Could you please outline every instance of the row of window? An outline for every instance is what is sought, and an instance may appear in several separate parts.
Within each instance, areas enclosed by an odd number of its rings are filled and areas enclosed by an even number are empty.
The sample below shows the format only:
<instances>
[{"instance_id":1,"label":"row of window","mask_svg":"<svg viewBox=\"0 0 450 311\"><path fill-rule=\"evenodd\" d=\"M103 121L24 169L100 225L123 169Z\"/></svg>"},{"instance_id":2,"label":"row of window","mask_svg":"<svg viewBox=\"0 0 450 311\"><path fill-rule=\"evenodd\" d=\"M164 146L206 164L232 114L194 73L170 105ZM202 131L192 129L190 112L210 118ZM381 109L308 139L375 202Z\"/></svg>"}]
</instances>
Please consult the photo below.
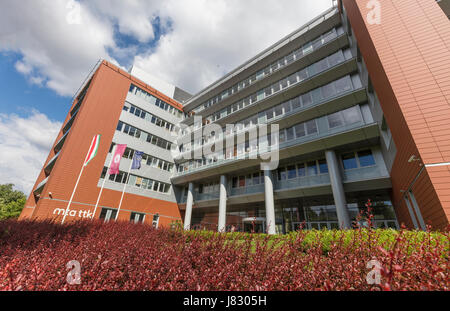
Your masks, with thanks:
<instances>
[{"instance_id":1,"label":"row of window","mask_svg":"<svg viewBox=\"0 0 450 311\"><path fill-rule=\"evenodd\" d=\"M171 149L172 145L172 143L155 135L145 132L134 127L121 121L120 120L116 129L121 132L122 132L131 136L142 140L164 149L169 150Z\"/></svg>"},{"instance_id":2,"label":"row of window","mask_svg":"<svg viewBox=\"0 0 450 311\"><path fill-rule=\"evenodd\" d=\"M236 123L234 131L229 127L225 127L222 129L226 136L259 124L264 124L272 121L277 118L280 118L297 110L305 108L319 103L353 89L352 80L350 76L345 76L328 84L291 99L276 106L260 112ZM206 143L209 143L221 138L223 135L215 133L206 137L194 144L194 148L202 146ZM180 145L180 152L190 151L191 149L192 142L186 144ZM331 116L332 119L336 118L337 125L330 126L332 127L338 127L342 123L338 112L335 116Z\"/></svg>"},{"instance_id":3,"label":"row of window","mask_svg":"<svg viewBox=\"0 0 450 311\"><path fill-rule=\"evenodd\" d=\"M198 113L211 106L220 102L230 96L236 93L273 73L290 64L296 61L337 37L337 33L336 29L332 29L332 30L305 44L300 48L281 58L265 68L252 75L246 79L237 83L220 94L210 99L193 109L194 113ZM342 29L338 30L342 33Z\"/></svg>"},{"instance_id":4,"label":"row of window","mask_svg":"<svg viewBox=\"0 0 450 311\"><path fill-rule=\"evenodd\" d=\"M322 174L328 174L329 172L327 163L325 159L320 159L311 161L296 163L281 167L277 169L277 178L279 181L299 178L310 176L316 176ZM360 167L366 167L375 165L375 160L371 150L366 150L342 154L341 157L344 170L354 169ZM240 188L264 184L264 172L255 172L257 173L232 177L231 182L232 188ZM199 184L196 188L197 193L213 193L219 191L219 183L210 183L208 184Z\"/></svg>"},{"instance_id":5,"label":"row of window","mask_svg":"<svg viewBox=\"0 0 450 311\"><path fill-rule=\"evenodd\" d=\"M117 210L115 209L106 208L102 208L99 218L99 219L103 219L106 222L116 218L117 212ZM130 217L130 222L137 223L144 223L145 217L146 215L143 213L131 212ZM159 224L159 214L154 214L153 217L152 223L153 227L157 228Z\"/></svg>"},{"instance_id":6,"label":"row of window","mask_svg":"<svg viewBox=\"0 0 450 311\"><path fill-rule=\"evenodd\" d=\"M319 134L318 123L318 118L296 124L288 128L280 129L278 139L269 135L235 145L234 148L230 148L225 150L220 150L204 157L201 159L192 160L183 164L178 165L177 172L184 172L227 159L241 156L248 153L259 151L271 146L312 135ZM352 124L362 122L362 116L358 105L326 116L329 129Z\"/></svg>"},{"instance_id":7,"label":"row of window","mask_svg":"<svg viewBox=\"0 0 450 311\"><path fill-rule=\"evenodd\" d=\"M126 102L123 108L123 110L135 115L136 116L141 118L159 127L161 127L171 132L178 132L179 128L173 124L158 117L153 115L152 114L137 107Z\"/></svg>"},{"instance_id":8,"label":"row of window","mask_svg":"<svg viewBox=\"0 0 450 311\"><path fill-rule=\"evenodd\" d=\"M163 193L167 193L170 191L171 185L169 184L147 178L131 174L121 171L119 173L114 175L109 175L109 180L118 183L126 184L147 190ZM104 166L100 179L104 179L107 173L108 168Z\"/></svg>"},{"instance_id":9,"label":"row of window","mask_svg":"<svg viewBox=\"0 0 450 311\"><path fill-rule=\"evenodd\" d=\"M278 168L277 172L277 176L278 180L282 180L299 178L309 176L315 176L321 174L328 174L328 168L327 163L325 159L321 159L319 160L309 161L305 163L299 163L290 165L283 167Z\"/></svg>"},{"instance_id":10,"label":"row of window","mask_svg":"<svg viewBox=\"0 0 450 311\"><path fill-rule=\"evenodd\" d=\"M262 172L256 172L258 173L249 174L245 176L236 176L232 178L232 182L231 184L232 188L240 188L259 185L260 184L264 184L264 173Z\"/></svg>"},{"instance_id":11,"label":"row of window","mask_svg":"<svg viewBox=\"0 0 450 311\"><path fill-rule=\"evenodd\" d=\"M132 84L131 85L129 91L130 93L140 97L146 101L147 102L154 105L159 108L168 112L181 119L184 115L184 113L180 110L152 95L146 91Z\"/></svg>"},{"instance_id":12,"label":"row of window","mask_svg":"<svg viewBox=\"0 0 450 311\"><path fill-rule=\"evenodd\" d=\"M172 172L173 168L174 168L174 164L172 163L158 158L144 153L142 156L142 163L144 163L149 166L170 172ZM135 150L127 147L123 155L123 158L132 159L134 155ZM110 148L109 153L111 153L115 143L112 143Z\"/></svg>"},{"instance_id":13,"label":"row of window","mask_svg":"<svg viewBox=\"0 0 450 311\"><path fill-rule=\"evenodd\" d=\"M342 51L339 51L335 53L283 79L276 82L270 86L260 90L242 100L228 106L220 111L206 117L204 123L209 124L215 122L248 106L260 101L293 85L301 82L340 63L342 63L345 59L344 55ZM329 93L333 91L329 87L323 87L323 98L331 97ZM191 126L194 130L201 127L202 123L198 123ZM319 92L322 90L322 88L318 88Z\"/></svg>"}]
</instances>

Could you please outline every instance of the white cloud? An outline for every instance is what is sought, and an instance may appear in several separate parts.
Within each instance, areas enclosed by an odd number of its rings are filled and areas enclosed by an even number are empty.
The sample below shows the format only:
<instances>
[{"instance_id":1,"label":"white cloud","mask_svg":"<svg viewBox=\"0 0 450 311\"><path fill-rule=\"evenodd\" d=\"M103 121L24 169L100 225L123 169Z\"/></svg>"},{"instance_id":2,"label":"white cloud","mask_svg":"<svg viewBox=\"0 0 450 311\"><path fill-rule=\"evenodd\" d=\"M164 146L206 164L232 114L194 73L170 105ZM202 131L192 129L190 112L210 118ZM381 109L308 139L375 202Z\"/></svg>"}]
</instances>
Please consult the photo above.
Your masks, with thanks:
<instances>
[{"instance_id":1,"label":"white cloud","mask_svg":"<svg viewBox=\"0 0 450 311\"><path fill-rule=\"evenodd\" d=\"M18 189L23 191L28 195L30 192L55 140L61 127L61 122L49 120L47 116L35 110L33 110L29 116L24 118L13 114L0 114L0 148L1 152L0 161L0 177L1 183L14 183Z\"/></svg>"},{"instance_id":2,"label":"white cloud","mask_svg":"<svg viewBox=\"0 0 450 311\"><path fill-rule=\"evenodd\" d=\"M113 35L110 25L95 17L81 5L80 12L82 19L80 24L69 23L72 9L66 5L71 2L67 0L23 0L21 1L9 1L0 3L0 51L13 51L19 53L22 57L21 61L16 64L16 69L29 78L32 83L42 84L54 90L61 95L72 95L89 71L99 58L110 58L107 52L108 47L114 47Z\"/></svg>"},{"instance_id":3,"label":"white cloud","mask_svg":"<svg viewBox=\"0 0 450 311\"><path fill-rule=\"evenodd\" d=\"M263 1L257 0L151 0L93 0L78 2L71 0L21 0L0 3L0 51L17 51L23 58L16 64L16 69L29 78L30 82L41 84L54 90L61 95L72 95L96 61L100 58L105 58L117 64L116 57L128 65L134 56L137 65L166 81L192 92L198 91L317 15L331 6L331 0L267 0ZM153 48L136 56L137 46L118 47L114 39L114 26L122 34L134 37L139 43L148 43L155 38L155 30L152 24L159 16L164 34Z\"/></svg>"},{"instance_id":4,"label":"white cloud","mask_svg":"<svg viewBox=\"0 0 450 311\"><path fill-rule=\"evenodd\" d=\"M172 21L172 31L164 35L159 42L155 50L147 54L137 55L135 59L135 64L147 70L154 73L162 78L191 92L197 92L244 62L327 9L331 7L331 0L296 0L290 1L268 0L263 1L257 0L217 0L213 1L203 0L195 0L183 1L169 0L163 2L159 10L159 15Z\"/></svg>"},{"instance_id":5,"label":"white cloud","mask_svg":"<svg viewBox=\"0 0 450 311\"><path fill-rule=\"evenodd\" d=\"M21 1L0 1L0 52L16 52L20 56L14 65L17 71L27 77L30 82L49 88L61 95L70 96L76 91L98 58L104 58L116 64L124 66L132 62L153 75L178 86L192 93L196 93L245 61L316 16L331 6L331 0L244 0L151 0L85 0L78 2L71 0L21 0ZM22 190L29 192L60 127L60 123L48 119L45 115L35 111L27 118L21 118L15 115L0 115L0 181L13 182ZM115 41L115 29L124 35L135 38L139 45L124 46ZM153 26L156 16L164 33L158 42L153 42L156 30ZM142 46L150 46L142 53ZM119 64L116 59L126 63Z\"/></svg>"}]
</instances>

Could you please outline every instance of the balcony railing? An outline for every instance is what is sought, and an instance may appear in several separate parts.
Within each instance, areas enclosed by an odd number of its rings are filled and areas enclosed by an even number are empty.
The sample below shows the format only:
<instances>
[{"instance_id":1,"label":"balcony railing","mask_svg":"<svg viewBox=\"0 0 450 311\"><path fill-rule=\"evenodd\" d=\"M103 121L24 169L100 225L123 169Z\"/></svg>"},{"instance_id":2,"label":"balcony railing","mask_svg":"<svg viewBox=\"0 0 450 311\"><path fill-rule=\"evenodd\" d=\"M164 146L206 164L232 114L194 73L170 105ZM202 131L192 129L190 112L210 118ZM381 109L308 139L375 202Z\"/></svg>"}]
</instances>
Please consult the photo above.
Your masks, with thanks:
<instances>
[{"instance_id":1,"label":"balcony railing","mask_svg":"<svg viewBox=\"0 0 450 311\"><path fill-rule=\"evenodd\" d=\"M275 150L280 150L297 145L299 145L315 140L327 137L333 135L346 132L352 130L357 129L365 125L364 121L360 121L352 124L340 126L335 128L329 129L326 123L327 121L326 116L317 119L318 129L322 129L322 130L317 133L305 136L284 142L279 144L278 148L270 146L259 146L259 150L254 151L234 156L228 159L219 159L215 162L210 163L197 167L191 167L187 170L182 172L178 172L174 174L174 177L192 173L203 170L207 170L233 161L249 159L257 159L259 155ZM328 128L324 131L323 128Z\"/></svg>"},{"instance_id":2,"label":"balcony railing","mask_svg":"<svg viewBox=\"0 0 450 311\"><path fill-rule=\"evenodd\" d=\"M280 191L293 189L308 188L330 185L330 177L328 173L311 176L306 176L283 180L274 180L274 191ZM358 168L344 171L343 174L343 181L344 183L361 181L383 177L387 177L383 173L381 166L375 165L374 166ZM258 185L236 188L232 188L228 184L228 196L231 197L245 195L259 194L264 193L264 184L258 184ZM219 199L219 192L217 191L212 193L202 194L194 193L194 201L198 201L215 200ZM186 203L186 197L182 197L181 203Z\"/></svg>"}]
</instances>

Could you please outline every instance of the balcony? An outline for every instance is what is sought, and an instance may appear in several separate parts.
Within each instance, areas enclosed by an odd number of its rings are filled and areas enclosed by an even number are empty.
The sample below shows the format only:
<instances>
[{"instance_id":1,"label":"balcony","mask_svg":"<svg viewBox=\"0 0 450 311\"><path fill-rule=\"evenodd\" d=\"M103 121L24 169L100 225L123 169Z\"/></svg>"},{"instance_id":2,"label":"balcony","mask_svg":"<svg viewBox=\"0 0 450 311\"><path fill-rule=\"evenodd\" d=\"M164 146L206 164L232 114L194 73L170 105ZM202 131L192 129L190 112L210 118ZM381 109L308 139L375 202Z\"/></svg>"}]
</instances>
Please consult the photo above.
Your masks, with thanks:
<instances>
[{"instance_id":1,"label":"balcony","mask_svg":"<svg viewBox=\"0 0 450 311\"><path fill-rule=\"evenodd\" d=\"M332 193L329 173L311 176L307 176L284 180L274 180L274 193L275 199L283 199L301 197L306 196L323 195ZM369 190L370 189L386 189L391 187L390 177L387 172L383 169L383 165L376 165L372 166L354 169L341 172L343 177L344 189L348 192ZM229 183L228 188L228 192L227 205L238 204L261 201L264 200L264 184L238 188L231 188ZM213 207L218 206L219 192L218 191L206 194L202 194L194 193L194 204L198 207ZM186 196L181 199L180 204L186 204Z\"/></svg>"},{"instance_id":2,"label":"balcony","mask_svg":"<svg viewBox=\"0 0 450 311\"><path fill-rule=\"evenodd\" d=\"M363 121L330 129L328 126L326 116L317 119L318 132L314 134L305 136L287 141L279 144L279 158L280 160L296 156L308 154L328 149L333 149L339 146L364 141L371 141L375 142L379 135L379 130L376 122L365 124ZM266 147L260 146L259 150L235 156L229 159L223 159L198 167L191 167L188 171L178 172L172 178L172 183L177 184L181 184L221 174L225 174L247 168L260 165L261 160L257 157L270 151L270 147Z\"/></svg>"},{"instance_id":3,"label":"balcony","mask_svg":"<svg viewBox=\"0 0 450 311\"><path fill-rule=\"evenodd\" d=\"M347 108L366 101L367 99L367 94L365 88L352 89L351 90L338 94L332 97L312 102L311 104L302 106L289 112L273 118L270 122L266 123L268 125L275 124L279 124L280 130L308 120L320 117L321 115L328 114ZM174 160L177 163L183 163L190 153L207 146L223 142L226 138L236 134L233 134L225 136L220 134L217 139L213 141L210 141L200 146L196 146L190 151L175 155Z\"/></svg>"},{"instance_id":4,"label":"balcony","mask_svg":"<svg viewBox=\"0 0 450 311\"><path fill-rule=\"evenodd\" d=\"M334 7L329 10L279 41L274 44L248 61L206 88L202 91L191 98L185 105L185 110L191 110L195 103L203 102L230 87L238 82L246 79L250 70L257 71L254 69L258 64L258 68L263 68L266 66L270 66L273 62L278 60L279 55L286 55L306 42L310 41L318 37L328 30L339 25L341 22L339 11Z\"/></svg>"},{"instance_id":5,"label":"balcony","mask_svg":"<svg viewBox=\"0 0 450 311\"><path fill-rule=\"evenodd\" d=\"M293 61L253 82L249 85L239 90L218 102L196 113L197 116L206 117L234 103L242 100L246 97L270 86L278 81L295 73L315 65L319 61L348 46L349 44L347 33L337 35L335 30L329 41L324 41L318 40L319 44L313 44L314 49L310 52L298 57ZM314 69L309 69L313 74L306 79L299 82L308 85L308 80L315 76L317 76L324 72L324 70L314 73ZM187 125L192 125L194 120L194 116L184 119L183 123Z\"/></svg>"}]
</instances>

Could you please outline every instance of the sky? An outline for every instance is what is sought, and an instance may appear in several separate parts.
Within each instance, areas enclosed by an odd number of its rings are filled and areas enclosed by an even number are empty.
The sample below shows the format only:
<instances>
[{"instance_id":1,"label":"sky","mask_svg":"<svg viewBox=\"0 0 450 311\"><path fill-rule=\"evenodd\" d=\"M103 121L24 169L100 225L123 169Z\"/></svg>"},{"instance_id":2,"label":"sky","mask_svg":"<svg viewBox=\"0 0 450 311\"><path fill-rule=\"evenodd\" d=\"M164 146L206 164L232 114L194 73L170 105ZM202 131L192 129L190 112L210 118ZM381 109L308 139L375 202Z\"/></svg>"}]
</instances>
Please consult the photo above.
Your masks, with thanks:
<instances>
[{"instance_id":1,"label":"sky","mask_svg":"<svg viewBox=\"0 0 450 311\"><path fill-rule=\"evenodd\" d=\"M71 104L72 97L98 60L105 59L126 70L135 65L164 80L194 94L232 70L266 48L331 7L332 0L126 0L5 0L0 3L0 184L13 183L17 189L29 193L59 132Z\"/></svg>"}]
</instances>

